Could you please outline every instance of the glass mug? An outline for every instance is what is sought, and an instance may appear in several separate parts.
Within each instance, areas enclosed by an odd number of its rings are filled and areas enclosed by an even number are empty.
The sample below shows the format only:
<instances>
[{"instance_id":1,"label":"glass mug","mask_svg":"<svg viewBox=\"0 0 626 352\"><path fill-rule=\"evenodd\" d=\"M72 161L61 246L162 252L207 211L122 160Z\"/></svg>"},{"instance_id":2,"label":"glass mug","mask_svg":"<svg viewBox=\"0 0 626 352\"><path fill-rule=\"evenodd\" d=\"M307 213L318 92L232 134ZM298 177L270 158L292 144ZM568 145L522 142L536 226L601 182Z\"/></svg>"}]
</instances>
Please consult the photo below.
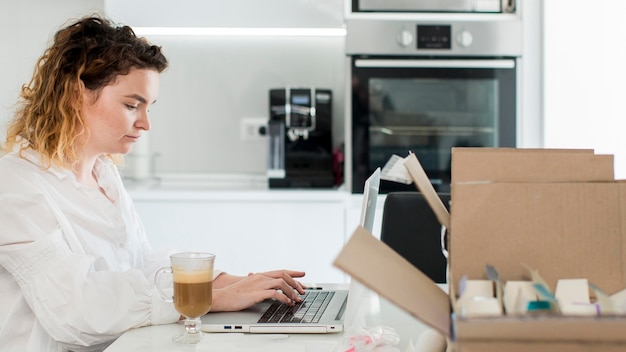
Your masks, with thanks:
<instances>
[{"instance_id":1,"label":"glass mug","mask_svg":"<svg viewBox=\"0 0 626 352\"><path fill-rule=\"evenodd\" d=\"M192 344L197 343L202 339L201 322L200 317L209 312L212 302L212 292L213 274L215 255L209 253L191 252L175 253L170 256L171 267L162 267L155 273L155 284L158 292L163 300L174 303L174 307L181 315L185 316L185 332L173 337L174 342ZM160 283L164 274L171 274L173 279L173 297L168 297L162 290Z\"/></svg>"}]
</instances>

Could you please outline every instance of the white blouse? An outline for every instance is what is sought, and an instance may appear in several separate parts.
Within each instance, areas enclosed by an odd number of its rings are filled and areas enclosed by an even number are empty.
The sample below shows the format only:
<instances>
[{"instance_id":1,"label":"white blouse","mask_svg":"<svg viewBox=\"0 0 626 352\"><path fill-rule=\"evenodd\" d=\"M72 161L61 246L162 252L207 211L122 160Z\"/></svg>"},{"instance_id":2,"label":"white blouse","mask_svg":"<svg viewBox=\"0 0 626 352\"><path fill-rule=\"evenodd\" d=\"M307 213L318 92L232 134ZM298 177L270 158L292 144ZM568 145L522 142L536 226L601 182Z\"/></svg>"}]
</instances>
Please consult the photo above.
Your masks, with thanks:
<instances>
[{"instance_id":1,"label":"white blouse","mask_svg":"<svg viewBox=\"0 0 626 352\"><path fill-rule=\"evenodd\" d=\"M98 159L94 169L99 184L110 198L105 197L99 190L79 184L71 171L59 167L43 168L38 153L28 150L20 153L12 152L0 158L0 351L100 351L129 328L175 322L179 317L172 304L163 301L155 290L153 278L157 269L169 265L168 253L154 253L147 240L144 228L124 187L116 166L106 158Z\"/></svg>"}]
</instances>

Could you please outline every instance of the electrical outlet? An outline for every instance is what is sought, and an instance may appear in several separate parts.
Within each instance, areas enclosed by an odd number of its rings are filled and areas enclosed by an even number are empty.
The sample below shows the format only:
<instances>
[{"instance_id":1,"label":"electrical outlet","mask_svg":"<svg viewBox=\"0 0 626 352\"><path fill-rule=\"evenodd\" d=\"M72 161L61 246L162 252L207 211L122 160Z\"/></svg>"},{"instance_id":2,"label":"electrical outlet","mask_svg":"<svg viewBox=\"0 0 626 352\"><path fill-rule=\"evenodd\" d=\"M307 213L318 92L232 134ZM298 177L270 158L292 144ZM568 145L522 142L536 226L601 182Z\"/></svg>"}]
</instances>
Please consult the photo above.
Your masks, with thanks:
<instances>
[{"instance_id":1,"label":"electrical outlet","mask_svg":"<svg viewBox=\"0 0 626 352\"><path fill-rule=\"evenodd\" d=\"M247 117L241 119L240 126L240 139L244 141L252 141L263 140L265 136L261 131L267 128L267 119L260 117Z\"/></svg>"}]
</instances>

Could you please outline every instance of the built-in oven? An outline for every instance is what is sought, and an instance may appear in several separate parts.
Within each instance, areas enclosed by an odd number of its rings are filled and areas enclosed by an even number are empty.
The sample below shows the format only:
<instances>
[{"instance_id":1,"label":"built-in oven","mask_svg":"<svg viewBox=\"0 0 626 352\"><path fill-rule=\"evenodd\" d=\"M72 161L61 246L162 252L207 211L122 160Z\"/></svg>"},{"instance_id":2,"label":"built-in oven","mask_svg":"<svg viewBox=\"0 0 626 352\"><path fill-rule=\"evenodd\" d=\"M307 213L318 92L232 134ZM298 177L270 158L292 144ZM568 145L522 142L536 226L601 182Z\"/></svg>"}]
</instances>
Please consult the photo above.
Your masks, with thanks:
<instances>
[{"instance_id":1,"label":"built-in oven","mask_svg":"<svg viewBox=\"0 0 626 352\"><path fill-rule=\"evenodd\" d=\"M365 179L378 167L383 167L392 155L406 156L409 151L415 153L438 192L450 191L451 148L461 146L484 147L516 147L516 128L519 105L519 84L522 37L521 22L517 14L499 14L495 15L415 15L382 14L348 17L347 22L347 49L350 75L348 117L346 151L346 182L353 193L362 193ZM408 186L382 180L380 193L415 188Z\"/></svg>"}]
</instances>

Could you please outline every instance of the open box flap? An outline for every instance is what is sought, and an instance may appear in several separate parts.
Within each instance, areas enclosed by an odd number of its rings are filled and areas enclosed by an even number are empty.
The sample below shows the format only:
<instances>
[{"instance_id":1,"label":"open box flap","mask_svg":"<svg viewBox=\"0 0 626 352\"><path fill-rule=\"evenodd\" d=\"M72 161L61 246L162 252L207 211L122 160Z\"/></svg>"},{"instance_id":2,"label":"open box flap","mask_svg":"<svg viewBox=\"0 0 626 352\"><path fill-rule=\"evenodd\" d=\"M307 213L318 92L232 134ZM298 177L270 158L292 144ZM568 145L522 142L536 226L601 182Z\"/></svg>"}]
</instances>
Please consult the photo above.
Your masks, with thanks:
<instances>
[{"instance_id":1,"label":"open box flap","mask_svg":"<svg viewBox=\"0 0 626 352\"><path fill-rule=\"evenodd\" d=\"M438 195L420 163L415 155L411 153L407 158L405 158L404 164L419 191L421 192L436 216L441 225L448 229L450 228L450 214Z\"/></svg>"},{"instance_id":2,"label":"open box flap","mask_svg":"<svg viewBox=\"0 0 626 352\"><path fill-rule=\"evenodd\" d=\"M450 337L450 300L447 294L430 279L387 245L374 237L363 227L359 225L335 260L333 264L340 269L381 296L387 299L424 323Z\"/></svg>"}]
</instances>

